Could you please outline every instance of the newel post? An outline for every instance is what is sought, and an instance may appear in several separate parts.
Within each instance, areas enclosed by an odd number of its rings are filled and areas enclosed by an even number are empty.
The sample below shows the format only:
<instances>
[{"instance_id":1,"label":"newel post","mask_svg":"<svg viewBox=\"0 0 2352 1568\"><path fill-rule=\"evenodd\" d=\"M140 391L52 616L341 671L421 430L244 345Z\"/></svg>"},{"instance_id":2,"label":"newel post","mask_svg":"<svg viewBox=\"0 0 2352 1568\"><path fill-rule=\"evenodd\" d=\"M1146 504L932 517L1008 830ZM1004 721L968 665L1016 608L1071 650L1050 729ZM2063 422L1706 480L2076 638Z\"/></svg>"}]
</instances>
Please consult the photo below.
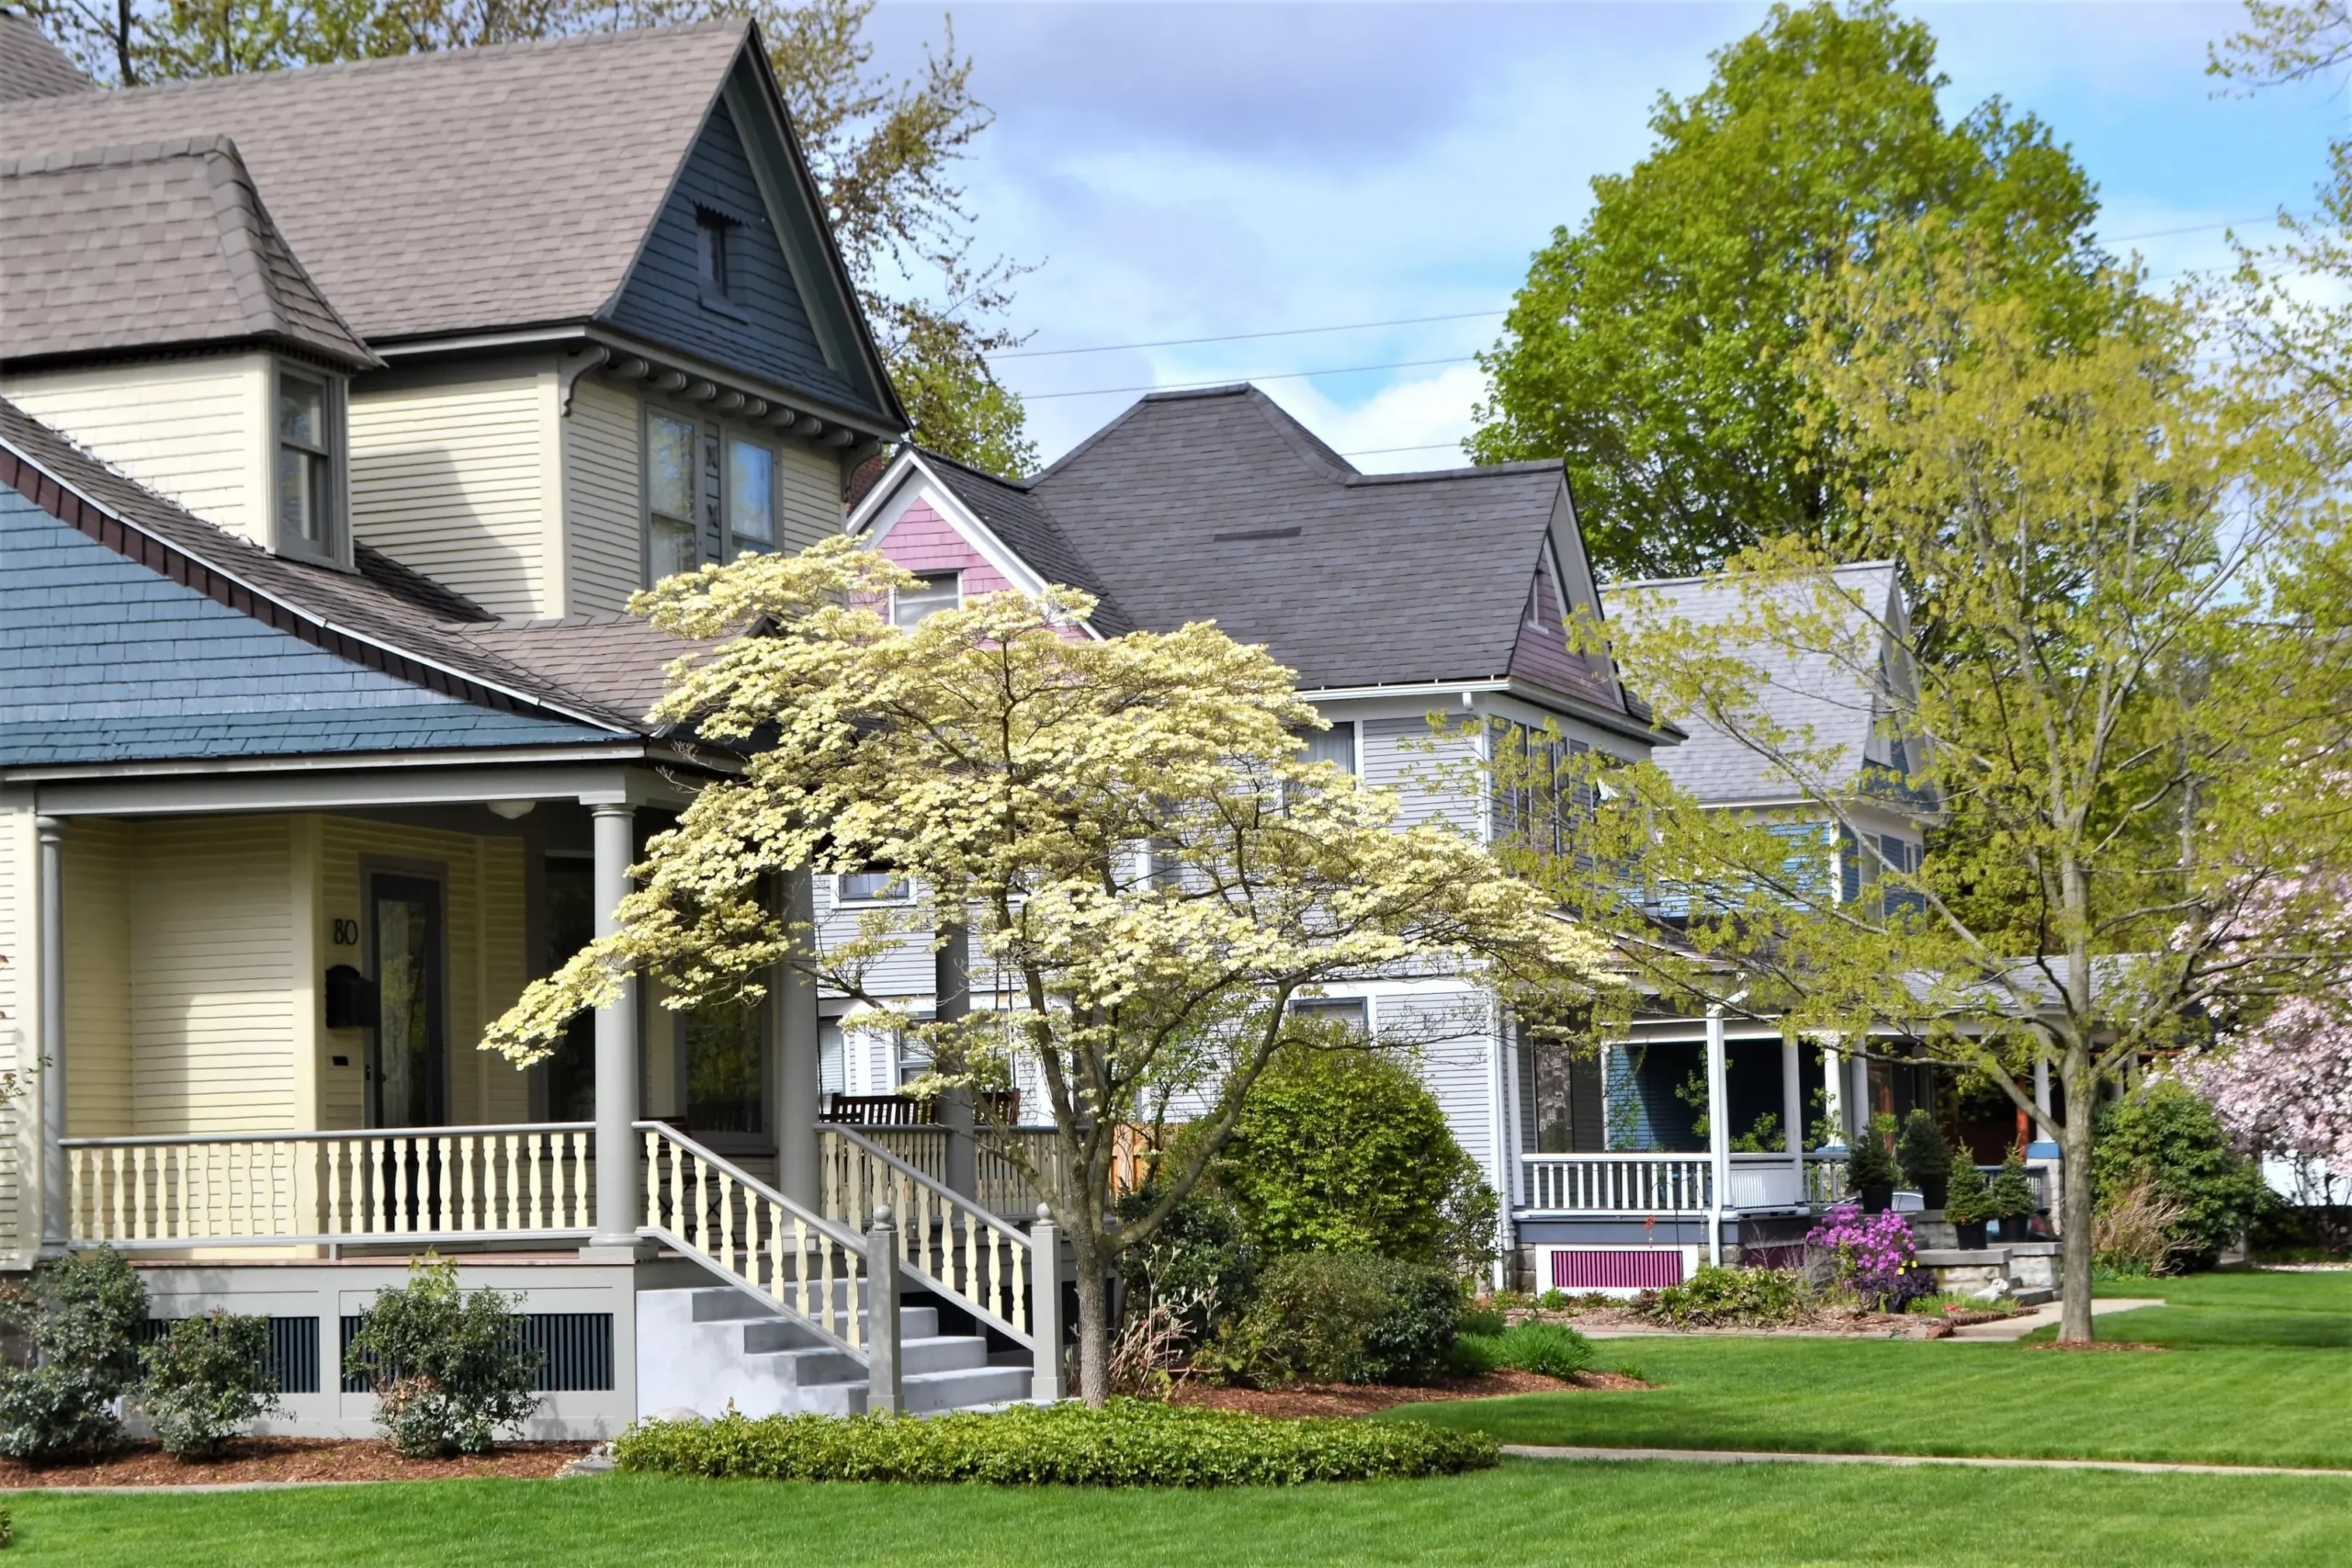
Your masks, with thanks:
<instances>
[{"instance_id":1,"label":"newel post","mask_svg":"<svg viewBox=\"0 0 2352 1568\"><path fill-rule=\"evenodd\" d=\"M866 1343L869 1369L868 1412L900 1412L903 1408L900 1366L899 1280L896 1226L889 1207L879 1204L874 1211L866 1239Z\"/></svg>"},{"instance_id":2,"label":"newel post","mask_svg":"<svg viewBox=\"0 0 2352 1568\"><path fill-rule=\"evenodd\" d=\"M1032 1299L1031 1329L1034 1339L1033 1398L1041 1403L1054 1403L1063 1398L1064 1355L1058 1235L1046 1205L1040 1204L1030 1234L1031 1261L1030 1274Z\"/></svg>"}]
</instances>

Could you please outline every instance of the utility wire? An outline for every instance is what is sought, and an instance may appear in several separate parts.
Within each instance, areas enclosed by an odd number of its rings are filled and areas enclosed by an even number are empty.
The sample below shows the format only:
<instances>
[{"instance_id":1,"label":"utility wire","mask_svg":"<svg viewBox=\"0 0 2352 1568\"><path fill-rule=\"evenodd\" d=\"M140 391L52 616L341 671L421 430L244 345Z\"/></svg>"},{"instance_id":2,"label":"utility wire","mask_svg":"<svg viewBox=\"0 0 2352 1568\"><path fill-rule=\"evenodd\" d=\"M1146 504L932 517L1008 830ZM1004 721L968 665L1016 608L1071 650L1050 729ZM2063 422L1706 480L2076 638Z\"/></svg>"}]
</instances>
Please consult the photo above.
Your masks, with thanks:
<instances>
[{"instance_id":1,"label":"utility wire","mask_svg":"<svg viewBox=\"0 0 2352 1568\"><path fill-rule=\"evenodd\" d=\"M1173 383L1158 383L1110 388L1020 394L1023 403L1064 398L1199 389L1238 383L1328 377L1392 369L1468 364L1475 362L1476 355L1451 357L1258 375L1229 375L1204 380Z\"/></svg>"}]
</instances>

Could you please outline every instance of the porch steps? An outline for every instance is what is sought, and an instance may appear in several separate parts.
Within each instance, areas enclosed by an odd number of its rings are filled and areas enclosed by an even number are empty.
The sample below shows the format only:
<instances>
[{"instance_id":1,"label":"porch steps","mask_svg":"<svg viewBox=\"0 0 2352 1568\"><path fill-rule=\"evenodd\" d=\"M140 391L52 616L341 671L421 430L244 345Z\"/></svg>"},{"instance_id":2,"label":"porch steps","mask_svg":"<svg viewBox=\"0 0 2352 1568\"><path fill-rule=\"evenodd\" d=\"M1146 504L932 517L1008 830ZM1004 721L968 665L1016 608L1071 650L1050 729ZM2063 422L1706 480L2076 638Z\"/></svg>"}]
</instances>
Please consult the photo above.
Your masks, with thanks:
<instances>
[{"instance_id":1,"label":"porch steps","mask_svg":"<svg viewBox=\"0 0 2352 1568\"><path fill-rule=\"evenodd\" d=\"M638 1410L649 1414L684 1408L714 1417L730 1407L748 1416L811 1412L856 1415L868 1407L868 1385L862 1364L744 1292L720 1286L643 1291L638 1297ZM1027 1396L1033 1376L1027 1364L991 1365L985 1337L941 1335L936 1307L907 1303L900 1308L900 1385L905 1410L926 1413L1001 1403Z\"/></svg>"}]
</instances>

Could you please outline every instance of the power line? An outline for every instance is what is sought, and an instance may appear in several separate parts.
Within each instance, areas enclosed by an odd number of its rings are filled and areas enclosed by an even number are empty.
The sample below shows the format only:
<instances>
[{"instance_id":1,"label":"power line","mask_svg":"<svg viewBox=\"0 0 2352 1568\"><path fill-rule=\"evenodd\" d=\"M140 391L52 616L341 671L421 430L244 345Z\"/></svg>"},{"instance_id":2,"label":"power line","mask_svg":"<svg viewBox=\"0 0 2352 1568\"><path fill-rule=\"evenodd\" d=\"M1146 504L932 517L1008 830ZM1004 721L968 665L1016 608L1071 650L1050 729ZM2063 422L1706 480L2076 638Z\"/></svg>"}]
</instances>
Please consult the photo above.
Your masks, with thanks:
<instances>
[{"instance_id":1,"label":"power line","mask_svg":"<svg viewBox=\"0 0 2352 1568\"><path fill-rule=\"evenodd\" d=\"M1177 383L1160 383L1020 395L1023 403L1063 398L1198 389L1238 383L1317 378L1386 370L1475 363L1475 355L1452 357L1249 376L1230 375L1204 380Z\"/></svg>"},{"instance_id":2,"label":"power line","mask_svg":"<svg viewBox=\"0 0 2352 1568\"><path fill-rule=\"evenodd\" d=\"M1011 351L989 355L992 360L1067 355L1263 339L1488 318L1505 315L1503 309L1411 318L1165 340L1155 340L1092 346Z\"/></svg>"},{"instance_id":3,"label":"power line","mask_svg":"<svg viewBox=\"0 0 2352 1568\"><path fill-rule=\"evenodd\" d=\"M1368 449L1357 449L1341 452L1342 457L1353 457L1393 454L1407 452L1443 449L1459 449L1460 442L1436 442L1417 445Z\"/></svg>"}]
</instances>

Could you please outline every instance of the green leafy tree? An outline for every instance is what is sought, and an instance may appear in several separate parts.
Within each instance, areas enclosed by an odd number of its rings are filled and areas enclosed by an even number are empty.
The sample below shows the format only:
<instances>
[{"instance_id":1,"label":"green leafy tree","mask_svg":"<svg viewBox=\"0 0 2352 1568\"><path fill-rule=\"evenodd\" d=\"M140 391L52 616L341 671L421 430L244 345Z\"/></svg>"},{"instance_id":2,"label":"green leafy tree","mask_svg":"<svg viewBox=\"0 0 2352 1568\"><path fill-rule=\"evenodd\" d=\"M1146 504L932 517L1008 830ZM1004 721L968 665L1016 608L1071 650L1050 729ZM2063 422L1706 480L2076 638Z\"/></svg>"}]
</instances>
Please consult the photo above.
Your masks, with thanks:
<instances>
[{"instance_id":1,"label":"green leafy tree","mask_svg":"<svg viewBox=\"0 0 2352 1568\"><path fill-rule=\"evenodd\" d=\"M2197 1265L2210 1267L2221 1252L2245 1238L2264 1201L2267 1190L2255 1163L2235 1151L2210 1104L2181 1084L2160 1080L2101 1108L2093 1173L2098 1200L2103 1204L2119 1201L2144 1179L2156 1195L2179 1206L2180 1216L2172 1227L2173 1238Z\"/></svg>"},{"instance_id":2,"label":"green leafy tree","mask_svg":"<svg viewBox=\"0 0 2352 1568\"><path fill-rule=\"evenodd\" d=\"M1585 537L1600 571L1619 579L1712 570L1742 547L1785 533L1828 538L1850 527L1845 433L1803 419L1799 356L1826 307L1825 281L1875 258L1887 234L1926 217L1996 246L2002 282L2038 304L2046 331L2075 333L2098 304L2089 231L2097 211L2091 181L2039 121L1991 99L1957 123L1946 123L1936 100L1945 85L1928 28L1875 2L1845 9L1823 3L1775 7L1762 29L1714 53L1712 81L1689 99L1659 98L1651 119L1657 145L1628 175L1597 177L1591 211L1577 230L1559 229L1535 258L1497 346L1482 358L1493 392L1466 446L1478 462L1565 457Z\"/></svg>"},{"instance_id":3,"label":"green leafy tree","mask_svg":"<svg viewBox=\"0 0 2352 1568\"><path fill-rule=\"evenodd\" d=\"M1664 716L1701 717L1767 766L1802 807L1770 813L1708 810L1650 763L1610 771L1588 825L1590 856L1521 862L1682 1006L1734 1006L1869 1055L1922 1050L1991 1084L2062 1146L2066 1338L2087 1339L2096 1111L2104 1087L2210 1035L2213 1021L2352 980L2331 877L2351 846L2339 761L2352 717L2352 641L2334 633L2343 610L2312 584L2341 547L2330 488L2292 438L2300 413L2256 386L2198 376L2209 348L2195 312L2140 299L2087 343L2052 347L2026 302L1987 290L1947 248L1926 237L1844 278L1838 332L1817 329L1802 359L1813 397L1871 454L1841 498L1857 553L1890 559L1941 608L1938 649L1829 573L1840 552L1802 535L1758 545L1734 562L1737 609L1706 626L1677 618L1662 596L1625 594L1609 639ZM1906 738L1904 761L1864 764L1771 700L1770 675L1796 660L1829 671L1825 696L1868 705L1881 734ZM1970 829L1936 834L1917 869L1880 853L1877 813L1936 803ZM1997 881L2019 905L1982 924L1962 895ZM1841 897L1840 841L1866 861L1865 895ZM2064 1088L2061 1111L2035 1104L2037 1063Z\"/></svg>"},{"instance_id":4,"label":"green leafy tree","mask_svg":"<svg viewBox=\"0 0 2352 1568\"><path fill-rule=\"evenodd\" d=\"M908 410L916 440L952 457L997 473L1018 474L1036 466L1019 398L996 380L986 356L1022 340L1004 322L1022 266L1005 258L978 258L956 167L994 116L970 91L971 59L956 52L952 30L920 72L905 76L876 68L863 29L875 0L27 0L28 12L94 79L129 85L419 53L614 29L745 16L756 22L861 301Z\"/></svg>"}]
</instances>

